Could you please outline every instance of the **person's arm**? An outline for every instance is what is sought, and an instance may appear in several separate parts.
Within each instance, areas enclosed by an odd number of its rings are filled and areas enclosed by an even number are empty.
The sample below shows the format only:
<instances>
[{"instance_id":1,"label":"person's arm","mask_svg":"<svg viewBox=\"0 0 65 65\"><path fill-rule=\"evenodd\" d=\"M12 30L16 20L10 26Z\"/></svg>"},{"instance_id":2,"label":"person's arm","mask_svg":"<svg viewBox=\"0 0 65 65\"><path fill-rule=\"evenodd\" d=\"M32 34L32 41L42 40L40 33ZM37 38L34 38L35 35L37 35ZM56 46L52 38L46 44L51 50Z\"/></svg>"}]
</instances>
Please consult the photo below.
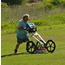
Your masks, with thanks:
<instances>
[{"instance_id":1,"label":"person's arm","mask_svg":"<svg viewBox=\"0 0 65 65\"><path fill-rule=\"evenodd\" d=\"M18 27L18 29L22 30L26 30L25 26L24 28L22 27Z\"/></svg>"}]
</instances>

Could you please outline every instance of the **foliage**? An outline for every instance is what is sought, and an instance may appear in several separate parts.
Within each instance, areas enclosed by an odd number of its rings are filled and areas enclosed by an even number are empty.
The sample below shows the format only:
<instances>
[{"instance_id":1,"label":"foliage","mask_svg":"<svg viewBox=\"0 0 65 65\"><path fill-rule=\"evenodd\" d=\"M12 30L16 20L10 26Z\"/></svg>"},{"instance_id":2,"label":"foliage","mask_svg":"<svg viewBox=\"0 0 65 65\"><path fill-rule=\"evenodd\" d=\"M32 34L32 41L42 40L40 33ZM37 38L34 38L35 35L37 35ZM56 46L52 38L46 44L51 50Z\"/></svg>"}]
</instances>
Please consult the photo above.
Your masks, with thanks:
<instances>
[{"instance_id":1,"label":"foliage","mask_svg":"<svg viewBox=\"0 0 65 65\"><path fill-rule=\"evenodd\" d=\"M65 24L65 14L57 14L59 15L54 15L43 18L45 19L33 20L29 21L32 22L36 24L37 26L41 26L44 25L45 26L52 25Z\"/></svg>"},{"instance_id":2,"label":"foliage","mask_svg":"<svg viewBox=\"0 0 65 65\"><path fill-rule=\"evenodd\" d=\"M20 4L21 4L27 0L0 0L3 2L7 3L9 5Z\"/></svg>"},{"instance_id":3,"label":"foliage","mask_svg":"<svg viewBox=\"0 0 65 65\"><path fill-rule=\"evenodd\" d=\"M65 1L63 1L61 5L64 7L65 7Z\"/></svg>"},{"instance_id":4,"label":"foliage","mask_svg":"<svg viewBox=\"0 0 65 65\"><path fill-rule=\"evenodd\" d=\"M30 0L27 2L32 3L40 1L44 1L42 0Z\"/></svg>"},{"instance_id":5,"label":"foliage","mask_svg":"<svg viewBox=\"0 0 65 65\"><path fill-rule=\"evenodd\" d=\"M1 7L3 8L7 8L8 7L7 3L1 2Z\"/></svg>"},{"instance_id":6,"label":"foliage","mask_svg":"<svg viewBox=\"0 0 65 65\"><path fill-rule=\"evenodd\" d=\"M44 1L34 5L28 6L31 4L25 5L15 5L9 6L5 3L2 2L1 5L1 32L2 34L7 33L13 33L17 32L17 29L18 21L22 18L23 14L27 13L28 15L29 13L30 17L31 21L30 19L29 22L33 22L36 26L49 26L54 25L65 24L65 13L64 15L65 11L65 7L64 9L65 4L64 0L62 0L62 3L60 0L56 0L58 1L63 4L60 4L57 6L62 5L61 7L55 7L58 5L55 5L52 3L57 1L55 0L46 0Z\"/></svg>"},{"instance_id":7,"label":"foliage","mask_svg":"<svg viewBox=\"0 0 65 65\"><path fill-rule=\"evenodd\" d=\"M3 22L5 23L1 23L1 32L2 34L7 33L5 34L9 33L13 33L17 32L17 28L18 22Z\"/></svg>"},{"instance_id":8,"label":"foliage","mask_svg":"<svg viewBox=\"0 0 65 65\"><path fill-rule=\"evenodd\" d=\"M39 6L39 8L52 9L53 9L57 6L63 6L64 8L65 4L65 0L46 0L42 2Z\"/></svg>"},{"instance_id":9,"label":"foliage","mask_svg":"<svg viewBox=\"0 0 65 65\"><path fill-rule=\"evenodd\" d=\"M54 15L43 18L45 19L33 20L29 20L29 22L33 22L35 25L39 27L40 26L52 26L50 25L54 26L53 25L65 24L65 14L57 14L59 15ZM15 22L2 22L1 25L1 32L2 34L7 33L16 33L17 31L18 21L13 21ZM50 28L51 30L51 27Z\"/></svg>"},{"instance_id":10,"label":"foliage","mask_svg":"<svg viewBox=\"0 0 65 65\"><path fill-rule=\"evenodd\" d=\"M44 19L44 18L49 16L50 15L62 14L65 13L65 8L61 7L54 8L54 5L53 8L55 9L51 9L51 10L47 8L43 9L45 8L39 7L37 6L39 5L35 5L29 6L24 5L20 6L22 5L18 6L20 5L16 6L15 5L13 6L8 6L7 8L3 8L2 6L1 11L1 21L3 22L7 22L11 21L9 22L13 21L20 20L24 14L29 14L30 15L30 19L34 20L34 19L38 20L36 19ZM50 5L50 7L51 7L51 6Z\"/></svg>"},{"instance_id":11,"label":"foliage","mask_svg":"<svg viewBox=\"0 0 65 65\"><path fill-rule=\"evenodd\" d=\"M50 2L54 5L60 5L62 2L62 0L53 0Z\"/></svg>"}]
</instances>

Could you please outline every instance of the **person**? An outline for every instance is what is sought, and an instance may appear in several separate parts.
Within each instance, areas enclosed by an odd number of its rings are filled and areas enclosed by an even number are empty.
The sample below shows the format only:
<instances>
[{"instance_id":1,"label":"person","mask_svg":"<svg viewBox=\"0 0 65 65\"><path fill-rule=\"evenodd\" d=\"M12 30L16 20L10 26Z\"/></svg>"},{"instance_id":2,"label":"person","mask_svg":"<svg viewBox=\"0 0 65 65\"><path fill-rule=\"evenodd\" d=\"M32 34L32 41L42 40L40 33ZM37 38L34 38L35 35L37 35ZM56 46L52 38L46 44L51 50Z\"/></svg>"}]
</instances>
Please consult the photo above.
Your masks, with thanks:
<instances>
[{"instance_id":1,"label":"person","mask_svg":"<svg viewBox=\"0 0 65 65\"><path fill-rule=\"evenodd\" d=\"M26 13L23 17L23 19L19 21L17 32L17 43L15 48L14 53L17 53L19 47L21 43L26 42L30 41L29 40L29 39L26 29L26 24L28 23L29 15L27 14Z\"/></svg>"}]
</instances>

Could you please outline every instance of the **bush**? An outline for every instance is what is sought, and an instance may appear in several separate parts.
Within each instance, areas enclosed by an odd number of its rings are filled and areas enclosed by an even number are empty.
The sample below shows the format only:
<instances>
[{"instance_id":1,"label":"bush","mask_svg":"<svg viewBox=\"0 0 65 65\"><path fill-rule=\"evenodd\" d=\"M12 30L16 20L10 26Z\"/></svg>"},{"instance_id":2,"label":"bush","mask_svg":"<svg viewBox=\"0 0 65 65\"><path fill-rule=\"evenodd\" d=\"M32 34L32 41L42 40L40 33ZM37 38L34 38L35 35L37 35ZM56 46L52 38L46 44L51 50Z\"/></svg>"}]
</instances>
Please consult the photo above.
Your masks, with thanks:
<instances>
[{"instance_id":1,"label":"bush","mask_svg":"<svg viewBox=\"0 0 65 65\"><path fill-rule=\"evenodd\" d=\"M7 3L9 5L20 4L21 4L27 0L0 0L3 2Z\"/></svg>"},{"instance_id":2,"label":"bush","mask_svg":"<svg viewBox=\"0 0 65 65\"><path fill-rule=\"evenodd\" d=\"M49 26L54 25L65 24L65 14L56 14L58 15L54 15L46 17L43 19L33 20L29 20L29 22L33 22L36 26ZM18 21L14 21L16 22L2 22L1 25L1 32L2 34L7 33L16 33L17 31Z\"/></svg>"},{"instance_id":3,"label":"bush","mask_svg":"<svg viewBox=\"0 0 65 65\"><path fill-rule=\"evenodd\" d=\"M52 4L48 2L48 3L45 4L44 7L50 9L56 8L52 5L54 4Z\"/></svg>"},{"instance_id":4,"label":"bush","mask_svg":"<svg viewBox=\"0 0 65 65\"><path fill-rule=\"evenodd\" d=\"M52 1L48 1L47 0L43 1L42 3L40 3L39 7L40 9L44 8L45 10L48 9L54 9L56 7L51 3L50 2Z\"/></svg>"},{"instance_id":5,"label":"bush","mask_svg":"<svg viewBox=\"0 0 65 65\"><path fill-rule=\"evenodd\" d=\"M61 4L61 0L55 0L51 1L51 4L55 5L53 6Z\"/></svg>"},{"instance_id":6,"label":"bush","mask_svg":"<svg viewBox=\"0 0 65 65\"><path fill-rule=\"evenodd\" d=\"M1 7L4 8L8 7L7 3L1 2Z\"/></svg>"},{"instance_id":7,"label":"bush","mask_svg":"<svg viewBox=\"0 0 65 65\"><path fill-rule=\"evenodd\" d=\"M65 7L65 0L47 0L43 1L41 4L40 2L39 9L43 8L48 9L53 9L57 6L61 6Z\"/></svg>"},{"instance_id":8,"label":"bush","mask_svg":"<svg viewBox=\"0 0 65 65\"><path fill-rule=\"evenodd\" d=\"M62 1L62 2L61 6L64 7L65 7L65 1Z\"/></svg>"},{"instance_id":9,"label":"bush","mask_svg":"<svg viewBox=\"0 0 65 65\"><path fill-rule=\"evenodd\" d=\"M58 15L54 15L46 17L44 19L32 20L29 22L33 22L35 25L40 26L46 26L50 25L48 26L52 25L65 24L65 14L56 14Z\"/></svg>"},{"instance_id":10,"label":"bush","mask_svg":"<svg viewBox=\"0 0 65 65\"><path fill-rule=\"evenodd\" d=\"M7 33L5 34L9 33L13 33L17 32L17 30L18 22L13 22L15 23L11 22L12 23L8 22L2 22L1 25L1 32L2 34Z\"/></svg>"},{"instance_id":11,"label":"bush","mask_svg":"<svg viewBox=\"0 0 65 65\"><path fill-rule=\"evenodd\" d=\"M53 1L49 2L55 6L59 6L60 5L65 6L65 0L51 0Z\"/></svg>"}]
</instances>

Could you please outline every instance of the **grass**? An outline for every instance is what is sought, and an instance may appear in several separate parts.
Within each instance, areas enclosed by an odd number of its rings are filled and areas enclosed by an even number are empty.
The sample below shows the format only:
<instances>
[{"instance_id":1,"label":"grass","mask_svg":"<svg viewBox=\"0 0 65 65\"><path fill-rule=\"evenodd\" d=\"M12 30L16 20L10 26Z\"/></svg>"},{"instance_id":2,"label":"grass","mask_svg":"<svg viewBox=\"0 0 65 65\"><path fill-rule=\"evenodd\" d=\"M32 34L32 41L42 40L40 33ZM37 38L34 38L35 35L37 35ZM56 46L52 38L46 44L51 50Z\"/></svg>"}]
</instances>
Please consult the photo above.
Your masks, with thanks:
<instances>
[{"instance_id":1,"label":"grass","mask_svg":"<svg viewBox=\"0 0 65 65\"><path fill-rule=\"evenodd\" d=\"M18 54L14 55L16 54L13 54L16 43L16 33L14 34L1 35L1 65L65 65L65 28L59 28L61 29L57 28L59 29L54 29L40 30L38 32L44 39L46 41L49 39L53 39L55 41L56 45L56 49L54 53L50 54L50 53L36 54L31 54L27 53L25 47L26 49L26 44L24 43L20 45L18 52ZM30 39L36 41L34 39L30 38Z\"/></svg>"}]
</instances>

